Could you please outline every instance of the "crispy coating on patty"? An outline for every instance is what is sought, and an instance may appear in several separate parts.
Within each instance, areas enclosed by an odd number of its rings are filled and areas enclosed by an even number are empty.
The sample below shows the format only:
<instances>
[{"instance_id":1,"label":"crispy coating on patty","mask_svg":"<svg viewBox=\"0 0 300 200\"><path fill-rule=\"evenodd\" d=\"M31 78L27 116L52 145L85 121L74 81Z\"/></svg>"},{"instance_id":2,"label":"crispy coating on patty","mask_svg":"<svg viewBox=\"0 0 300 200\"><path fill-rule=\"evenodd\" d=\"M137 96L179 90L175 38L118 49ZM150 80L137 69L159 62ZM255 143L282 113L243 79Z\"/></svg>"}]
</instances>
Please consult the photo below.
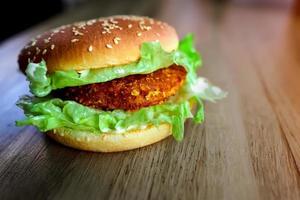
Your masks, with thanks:
<instances>
[{"instance_id":1,"label":"crispy coating on patty","mask_svg":"<svg viewBox=\"0 0 300 200\"><path fill-rule=\"evenodd\" d=\"M125 110L136 110L145 107L163 103L168 97L173 96L184 82L186 76L186 72L184 68L180 66L172 65L170 67L158 70L149 74L138 74L116 79L102 83L98 83L75 87L70 87L58 90L55 94L64 99L73 100L87 106L99 109L108 110L120 109Z\"/></svg>"}]
</instances>

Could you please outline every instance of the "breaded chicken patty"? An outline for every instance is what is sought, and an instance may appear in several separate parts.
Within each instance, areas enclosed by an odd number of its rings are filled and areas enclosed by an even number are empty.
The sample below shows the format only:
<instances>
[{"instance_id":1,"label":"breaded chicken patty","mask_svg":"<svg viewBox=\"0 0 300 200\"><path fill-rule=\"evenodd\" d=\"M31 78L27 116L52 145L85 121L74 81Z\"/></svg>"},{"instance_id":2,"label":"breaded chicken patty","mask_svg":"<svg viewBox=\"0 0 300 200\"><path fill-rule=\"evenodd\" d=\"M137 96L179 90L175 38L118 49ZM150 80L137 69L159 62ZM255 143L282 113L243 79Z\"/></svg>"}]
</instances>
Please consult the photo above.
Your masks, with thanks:
<instances>
[{"instance_id":1,"label":"breaded chicken patty","mask_svg":"<svg viewBox=\"0 0 300 200\"><path fill-rule=\"evenodd\" d=\"M56 95L64 99L73 100L84 105L95 108L105 110L112 110L116 109L129 110L137 110L141 108L162 103L177 92L184 82L186 77L186 72L184 68L180 66L172 65L172 66L158 70L149 74L142 74L132 75L102 83L98 83L75 87L70 87L58 90Z\"/></svg>"}]
</instances>

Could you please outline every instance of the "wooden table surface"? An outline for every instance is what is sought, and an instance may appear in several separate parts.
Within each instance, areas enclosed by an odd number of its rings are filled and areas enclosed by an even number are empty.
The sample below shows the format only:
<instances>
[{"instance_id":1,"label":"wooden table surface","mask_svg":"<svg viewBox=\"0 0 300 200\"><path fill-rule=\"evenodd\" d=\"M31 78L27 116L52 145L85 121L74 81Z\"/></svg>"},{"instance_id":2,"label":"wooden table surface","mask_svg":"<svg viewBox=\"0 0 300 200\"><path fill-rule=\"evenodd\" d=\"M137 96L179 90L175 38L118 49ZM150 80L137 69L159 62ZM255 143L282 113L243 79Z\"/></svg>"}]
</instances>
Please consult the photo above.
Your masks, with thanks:
<instances>
[{"instance_id":1,"label":"wooden table surface","mask_svg":"<svg viewBox=\"0 0 300 200\"><path fill-rule=\"evenodd\" d=\"M0 46L0 170L0 199L143 199L300 199L300 193L300 28L300 20L287 8L244 6L233 4L202 3L196 0L160 1L144 1L133 4L130 0L88 4L59 15L8 40ZM14 105L20 95L28 92L28 83L19 71L16 63L18 52L29 39L37 34L55 26L74 21L113 14L130 14L147 15L161 19L173 25L181 36L189 32L195 33L198 47L204 60L204 67L198 72L229 92L229 97L215 104L206 102L206 121L201 125L194 125L189 119L186 123L185 139L178 143L172 137L151 146L127 152L103 154L83 152L64 147L52 141L32 127L15 127L14 121L23 117L22 111Z\"/></svg>"}]
</instances>

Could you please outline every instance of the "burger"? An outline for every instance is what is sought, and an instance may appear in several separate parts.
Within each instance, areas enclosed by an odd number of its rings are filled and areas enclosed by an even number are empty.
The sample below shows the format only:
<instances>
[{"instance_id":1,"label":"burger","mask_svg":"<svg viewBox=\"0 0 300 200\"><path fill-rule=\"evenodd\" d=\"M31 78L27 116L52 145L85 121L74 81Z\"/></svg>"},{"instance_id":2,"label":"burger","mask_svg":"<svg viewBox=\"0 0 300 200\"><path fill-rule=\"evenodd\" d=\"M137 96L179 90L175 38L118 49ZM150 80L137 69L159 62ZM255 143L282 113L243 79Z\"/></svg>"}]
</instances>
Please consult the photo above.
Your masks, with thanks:
<instances>
[{"instance_id":1,"label":"burger","mask_svg":"<svg viewBox=\"0 0 300 200\"><path fill-rule=\"evenodd\" d=\"M172 135L178 141L182 141L184 134L184 123L187 118L192 118L197 123L203 122L204 118L203 100L213 101L224 97L226 93L219 88L210 84L205 78L198 77L196 72L201 63L201 59L193 44L193 36L189 34L179 41L178 36L174 28L166 23L146 17L132 16L112 16L61 26L37 36L33 39L21 50L18 60L20 69L27 77L32 96L26 95L20 98L17 105L24 110L26 118L15 123L19 126L33 125L61 144L78 149L99 152L113 152L129 150L152 144Z\"/></svg>"}]
</instances>

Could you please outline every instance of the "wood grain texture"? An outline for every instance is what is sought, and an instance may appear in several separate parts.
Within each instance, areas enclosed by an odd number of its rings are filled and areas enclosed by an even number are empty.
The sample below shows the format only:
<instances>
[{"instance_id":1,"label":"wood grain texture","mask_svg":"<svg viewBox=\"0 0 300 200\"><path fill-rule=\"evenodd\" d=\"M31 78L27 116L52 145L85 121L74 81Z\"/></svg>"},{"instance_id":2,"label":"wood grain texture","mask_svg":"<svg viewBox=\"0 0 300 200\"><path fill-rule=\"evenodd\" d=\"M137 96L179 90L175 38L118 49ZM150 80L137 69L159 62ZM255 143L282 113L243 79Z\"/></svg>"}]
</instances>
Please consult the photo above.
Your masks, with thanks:
<instances>
[{"instance_id":1,"label":"wood grain texture","mask_svg":"<svg viewBox=\"0 0 300 200\"><path fill-rule=\"evenodd\" d=\"M300 19L292 14L288 8L249 7L227 4L204 3L196 0L160 1L144 1L134 4L127 0L122 2L112 1L101 3L96 2L76 10L71 10L12 38L0 46L0 95L0 123L0 199L178 199L300 199L300 77L300 62L299 58L300 42ZM17 71L16 56L23 45L35 34L61 24L76 20L121 13L150 15L168 22L176 28L181 36L188 32L194 32L197 39L197 46L204 60L204 67L198 72L229 92L229 96L216 104L206 103L206 122L199 126L187 120L184 141L179 143L170 138L151 146L128 152L104 154L82 152L64 147L50 140L31 127L18 128L14 126L14 120L22 118L22 112L15 107L14 103L20 95L28 92L28 85L21 73Z\"/></svg>"}]
</instances>

